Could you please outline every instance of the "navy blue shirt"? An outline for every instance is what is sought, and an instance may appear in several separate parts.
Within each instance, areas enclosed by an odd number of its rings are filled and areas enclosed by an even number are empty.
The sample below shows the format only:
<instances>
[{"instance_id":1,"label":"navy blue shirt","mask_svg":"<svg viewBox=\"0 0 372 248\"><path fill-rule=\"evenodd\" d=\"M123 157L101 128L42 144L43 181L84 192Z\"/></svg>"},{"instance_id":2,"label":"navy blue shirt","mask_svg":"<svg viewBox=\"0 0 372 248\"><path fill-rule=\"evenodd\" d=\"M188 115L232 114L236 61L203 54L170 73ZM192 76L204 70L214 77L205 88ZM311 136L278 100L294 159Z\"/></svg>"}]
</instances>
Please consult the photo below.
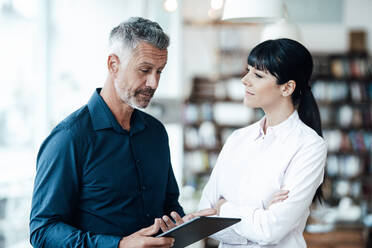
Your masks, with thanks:
<instances>
[{"instance_id":1,"label":"navy blue shirt","mask_svg":"<svg viewBox=\"0 0 372 248\"><path fill-rule=\"evenodd\" d=\"M159 121L147 114L135 109L132 114L130 131L125 130L121 127L104 101L99 94L101 89L97 89L87 104L69 116L56 127L42 144L37 159L37 171L35 180L30 221L30 241L34 247L117 247L120 239L152 224L155 219L176 210L182 217L184 213L178 202L179 192L170 161L170 156L167 133L164 127Z\"/></svg>"}]
</instances>

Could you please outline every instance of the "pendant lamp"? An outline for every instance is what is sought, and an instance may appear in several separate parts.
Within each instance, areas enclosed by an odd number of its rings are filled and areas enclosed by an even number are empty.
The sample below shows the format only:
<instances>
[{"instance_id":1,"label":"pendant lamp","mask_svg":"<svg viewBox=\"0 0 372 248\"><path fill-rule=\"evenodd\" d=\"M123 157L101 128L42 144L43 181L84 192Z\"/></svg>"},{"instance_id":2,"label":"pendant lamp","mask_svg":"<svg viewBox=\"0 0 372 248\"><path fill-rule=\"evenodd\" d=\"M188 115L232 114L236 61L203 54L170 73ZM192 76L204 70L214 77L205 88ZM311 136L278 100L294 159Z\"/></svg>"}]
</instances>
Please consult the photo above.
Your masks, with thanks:
<instances>
[{"instance_id":1,"label":"pendant lamp","mask_svg":"<svg viewBox=\"0 0 372 248\"><path fill-rule=\"evenodd\" d=\"M273 22L280 20L283 16L283 4L282 0L225 0L225 3L222 17L222 21L239 22L260 23Z\"/></svg>"}]
</instances>

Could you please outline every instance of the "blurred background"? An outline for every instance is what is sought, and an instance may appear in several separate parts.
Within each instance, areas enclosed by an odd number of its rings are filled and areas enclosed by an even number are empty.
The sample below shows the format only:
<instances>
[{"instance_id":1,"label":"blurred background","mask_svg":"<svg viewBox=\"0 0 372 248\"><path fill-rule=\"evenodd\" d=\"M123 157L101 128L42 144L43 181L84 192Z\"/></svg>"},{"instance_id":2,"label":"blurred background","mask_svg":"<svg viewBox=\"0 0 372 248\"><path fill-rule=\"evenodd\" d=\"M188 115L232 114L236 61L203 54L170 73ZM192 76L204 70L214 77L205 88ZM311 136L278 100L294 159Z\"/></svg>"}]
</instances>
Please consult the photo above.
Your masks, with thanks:
<instances>
[{"instance_id":1,"label":"blurred background","mask_svg":"<svg viewBox=\"0 0 372 248\"><path fill-rule=\"evenodd\" d=\"M245 108L242 103L244 92L240 79L245 67L248 53L256 45L267 38L286 37L296 39L305 45L313 55L315 65L312 81L312 89L320 108L325 138L328 144L328 154L324 189L325 201L322 206L314 206L306 228L305 236L309 247L330 248L372 247L369 240L372 223L372 60L370 55L372 48L372 0L284 0L284 19L275 23L245 22L221 22L224 0L19 0L0 0L0 83L1 87L0 110L0 248L17 248L30 247L28 239L28 224L37 152L42 141L59 121L88 101L95 88L103 86L106 75L107 43L109 33L113 27L131 16L142 16L158 22L171 37L168 62L152 103L146 111L160 119L166 126L169 135L173 167L181 192L181 202L187 213L196 209L203 187L207 181L221 147L233 130L250 124L262 117L262 111ZM217 247L217 243L212 240L203 240L192 247ZM245 2L255 2L265 9L270 1L241 0Z\"/></svg>"}]
</instances>

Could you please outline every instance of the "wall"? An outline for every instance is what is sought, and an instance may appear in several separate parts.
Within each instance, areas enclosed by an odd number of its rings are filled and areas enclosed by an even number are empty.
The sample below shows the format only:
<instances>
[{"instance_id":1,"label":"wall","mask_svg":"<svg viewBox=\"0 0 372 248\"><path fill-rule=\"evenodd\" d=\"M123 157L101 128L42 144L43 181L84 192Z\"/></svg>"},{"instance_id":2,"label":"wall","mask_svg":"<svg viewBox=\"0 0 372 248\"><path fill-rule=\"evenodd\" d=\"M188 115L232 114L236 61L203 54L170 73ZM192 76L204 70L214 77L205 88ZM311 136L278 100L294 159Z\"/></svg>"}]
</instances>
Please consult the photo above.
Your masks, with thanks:
<instances>
[{"instance_id":1,"label":"wall","mask_svg":"<svg viewBox=\"0 0 372 248\"><path fill-rule=\"evenodd\" d=\"M372 36L371 38L372 28L371 16L372 10L372 1L368 0L344 0L343 17L343 24L328 25L324 24L311 25L309 24L300 26L303 36L304 44L314 51L327 51L325 52L334 51L347 51L348 47L348 32L352 29L364 29L367 33L367 47L370 54L372 51Z\"/></svg>"}]
</instances>

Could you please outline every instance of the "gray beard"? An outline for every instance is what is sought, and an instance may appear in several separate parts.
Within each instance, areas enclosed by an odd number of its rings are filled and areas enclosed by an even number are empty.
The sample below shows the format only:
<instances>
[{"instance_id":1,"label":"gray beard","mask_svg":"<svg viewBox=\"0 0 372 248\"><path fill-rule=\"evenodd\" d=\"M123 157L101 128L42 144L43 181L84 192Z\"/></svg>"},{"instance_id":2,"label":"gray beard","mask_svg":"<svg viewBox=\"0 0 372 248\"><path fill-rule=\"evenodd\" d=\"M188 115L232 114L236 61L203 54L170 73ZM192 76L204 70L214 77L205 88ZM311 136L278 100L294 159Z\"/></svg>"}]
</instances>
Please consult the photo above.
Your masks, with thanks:
<instances>
[{"instance_id":1,"label":"gray beard","mask_svg":"<svg viewBox=\"0 0 372 248\"><path fill-rule=\"evenodd\" d=\"M138 108L142 108L138 106L137 106L133 103L132 102L130 98L130 96L125 96L125 91L124 94L121 94L121 89L116 85L118 84L114 83L114 86L117 94L122 102L128 105L132 108L134 109Z\"/></svg>"}]
</instances>

